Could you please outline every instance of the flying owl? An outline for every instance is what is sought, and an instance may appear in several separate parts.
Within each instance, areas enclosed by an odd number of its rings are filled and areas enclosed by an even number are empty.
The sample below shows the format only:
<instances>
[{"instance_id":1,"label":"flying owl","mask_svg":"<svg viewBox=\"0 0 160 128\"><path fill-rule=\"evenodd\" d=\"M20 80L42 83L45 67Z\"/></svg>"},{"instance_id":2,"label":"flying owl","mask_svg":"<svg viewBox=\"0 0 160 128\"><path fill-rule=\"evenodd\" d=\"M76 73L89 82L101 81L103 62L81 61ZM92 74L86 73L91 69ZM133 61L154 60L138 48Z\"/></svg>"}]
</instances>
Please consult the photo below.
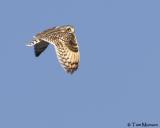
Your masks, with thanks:
<instances>
[{"instance_id":1,"label":"flying owl","mask_svg":"<svg viewBox=\"0 0 160 128\"><path fill-rule=\"evenodd\" d=\"M75 30L73 26L69 25L65 25L63 26L59 26L48 29L39 33L35 36L34 36L32 41L27 46L31 47L34 46L34 48L35 56L37 57L47 48L49 44L52 44L54 46L58 60L66 72L71 74L78 69L80 61L80 55L79 48L77 42L77 40L75 34Z\"/></svg>"}]
</instances>

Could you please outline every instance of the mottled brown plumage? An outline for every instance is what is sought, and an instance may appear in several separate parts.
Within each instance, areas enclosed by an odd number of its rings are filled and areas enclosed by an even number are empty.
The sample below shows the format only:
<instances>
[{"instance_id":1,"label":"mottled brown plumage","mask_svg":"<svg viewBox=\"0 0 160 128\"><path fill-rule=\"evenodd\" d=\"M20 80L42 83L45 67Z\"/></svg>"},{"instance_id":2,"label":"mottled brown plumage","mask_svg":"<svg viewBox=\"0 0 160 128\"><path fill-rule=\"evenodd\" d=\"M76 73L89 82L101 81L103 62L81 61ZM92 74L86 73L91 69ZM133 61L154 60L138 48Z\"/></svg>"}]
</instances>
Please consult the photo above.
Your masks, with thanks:
<instances>
[{"instance_id":1,"label":"mottled brown plumage","mask_svg":"<svg viewBox=\"0 0 160 128\"><path fill-rule=\"evenodd\" d=\"M29 45L26 46L34 46L35 56L38 57L48 46L50 44L54 45L56 51L57 57L62 66L65 70L67 72L72 74L73 72L77 70L79 65L80 59L80 55L78 46L77 41L75 34L75 30L74 30L73 26L67 25L63 26L60 26L49 29L46 30L37 34Z\"/></svg>"}]
</instances>

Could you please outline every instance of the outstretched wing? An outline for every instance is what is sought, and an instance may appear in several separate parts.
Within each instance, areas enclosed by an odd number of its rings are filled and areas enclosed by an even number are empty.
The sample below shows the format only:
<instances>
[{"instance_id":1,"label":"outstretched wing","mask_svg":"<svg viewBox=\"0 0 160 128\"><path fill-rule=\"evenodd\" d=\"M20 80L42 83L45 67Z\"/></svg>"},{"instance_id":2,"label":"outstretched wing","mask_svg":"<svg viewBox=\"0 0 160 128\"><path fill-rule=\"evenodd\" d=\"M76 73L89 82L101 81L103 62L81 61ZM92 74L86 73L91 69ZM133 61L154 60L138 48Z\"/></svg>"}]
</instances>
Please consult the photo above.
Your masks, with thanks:
<instances>
[{"instance_id":1,"label":"outstretched wing","mask_svg":"<svg viewBox=\"0 0 160 128\"><path fill-rule=\"evenodd\" d=\"M55 46L57 56L58 60L63 68L67 71L65 72L71 73L71 74L78 69L79 65L80 57L79 51L75 52L70 50L67 46L62 43L60 44L62 45Z\"/></svg>"}]
</instances>

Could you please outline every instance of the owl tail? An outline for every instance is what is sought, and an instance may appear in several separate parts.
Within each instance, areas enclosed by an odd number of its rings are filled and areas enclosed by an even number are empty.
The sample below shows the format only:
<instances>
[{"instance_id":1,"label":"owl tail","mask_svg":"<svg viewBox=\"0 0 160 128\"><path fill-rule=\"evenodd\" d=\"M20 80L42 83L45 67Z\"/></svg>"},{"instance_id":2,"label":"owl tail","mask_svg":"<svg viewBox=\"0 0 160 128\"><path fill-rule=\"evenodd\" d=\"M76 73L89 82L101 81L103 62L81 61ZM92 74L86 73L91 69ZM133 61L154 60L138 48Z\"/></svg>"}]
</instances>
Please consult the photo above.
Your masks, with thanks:
<instances>
[{"instance_id":1,"label":"owl tail","mask_svg":"<svg viewBox=\"0 0 160 128\"><path fill-rule=\"evenodd\" d=\"M25 46L31 47L40 42L39 39L38 39L35 37L33 37L33 40L28 44Z\"/></svg>"}]
</instances>

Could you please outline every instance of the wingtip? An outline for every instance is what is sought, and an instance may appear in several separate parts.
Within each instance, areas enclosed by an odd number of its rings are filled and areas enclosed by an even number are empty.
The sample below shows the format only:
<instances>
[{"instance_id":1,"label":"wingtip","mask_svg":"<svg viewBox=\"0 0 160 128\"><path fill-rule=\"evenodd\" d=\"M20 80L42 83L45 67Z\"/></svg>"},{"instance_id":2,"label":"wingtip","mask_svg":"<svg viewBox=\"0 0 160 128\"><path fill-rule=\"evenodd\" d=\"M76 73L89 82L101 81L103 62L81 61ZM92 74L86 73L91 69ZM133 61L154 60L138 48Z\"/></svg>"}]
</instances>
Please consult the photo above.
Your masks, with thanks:
<instances>
[{"instance_id":1,"label":"wingtip","mask_svg":"<svg viewBox=\"0 0 160 128\"><path fill-rule=\"evenodd\" d=\"M33 42L28 43L30 44L26 44L27 47L31 47L35 45Z\"/></svg>"},{"instance_id":2,"label":"wingtip","mask_svg":"<svg viewBox=\"0 0 160 128\"><path fill-rule=\"evenodd\" d=\"M29 44L24 45L27 47L31 47L31 45Z\"/></svg>"}]
</instances>

